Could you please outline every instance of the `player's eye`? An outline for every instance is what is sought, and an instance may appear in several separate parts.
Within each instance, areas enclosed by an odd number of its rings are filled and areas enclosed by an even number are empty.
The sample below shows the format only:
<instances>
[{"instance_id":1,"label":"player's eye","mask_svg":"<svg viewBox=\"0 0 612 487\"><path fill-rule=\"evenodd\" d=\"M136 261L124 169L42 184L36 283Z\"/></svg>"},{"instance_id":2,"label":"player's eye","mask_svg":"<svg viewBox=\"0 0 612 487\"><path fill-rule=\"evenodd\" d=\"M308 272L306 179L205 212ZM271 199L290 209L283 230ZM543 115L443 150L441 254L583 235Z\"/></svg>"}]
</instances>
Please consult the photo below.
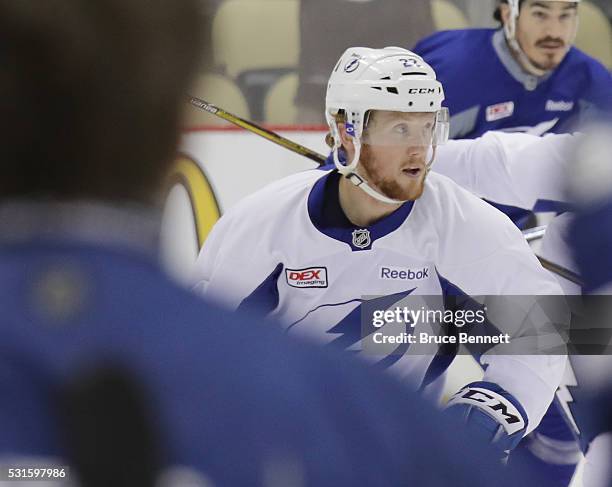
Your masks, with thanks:
<instances>
[{"instance_id":1,"label":"player's eye","mask_svg":"<svg viewBox=\"0 0 612 487\"><path fill-rule=\"evenodd\" d=\"M397 135L407 135L409 132L409 127L404 123L399 123L401 124L397 124L392 128L392 132Z\"/></svg>"},{"instance_id":2,"label":"player's eye","mask_svg":"<svg viewBox=\"0 0 612 487\"><path fill-rule=\"evenodd\" d=\"M534 11L532 15L539 20L544 20L548 17L546 13L542 11Z\"/></svg>"}]
</instances>

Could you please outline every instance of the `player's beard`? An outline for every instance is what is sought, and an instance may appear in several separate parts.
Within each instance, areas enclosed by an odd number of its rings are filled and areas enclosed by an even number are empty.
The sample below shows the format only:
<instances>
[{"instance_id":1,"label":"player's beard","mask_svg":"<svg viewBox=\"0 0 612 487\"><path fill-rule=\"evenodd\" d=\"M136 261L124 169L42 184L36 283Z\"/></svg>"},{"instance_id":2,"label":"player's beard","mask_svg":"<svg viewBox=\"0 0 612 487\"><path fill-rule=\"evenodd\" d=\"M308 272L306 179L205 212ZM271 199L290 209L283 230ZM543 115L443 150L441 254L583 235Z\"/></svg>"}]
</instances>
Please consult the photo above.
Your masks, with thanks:
<instances>
[{"instance_id":1,"label":"player's beard","mask_svg":"<svg viewBox=\"0 0 612 487\"><path fill-rule=\"evenodd\" d=\"M420 176L418 179L413 179L405 178L406 182L402 185L398 180L402 176L394 177L385 177L381 175L385 165L385 161L378 160L368 145L363 144L360 159L360 169L359 171L369 184L387 197L402 201L413 201L421 197L424 190L424 185L427 174L426 164L422 163L424 167Z\"/></svg>"},{"instance_id":2,"label":"player's beard","mask_svg":"<svg viewBox=\"0 0 612 487\"><path fill-rule=\"evenodd\" d=\"M540 60L529 59L532 64L537 68L546 71L550 71L556 69L558 65L562 62L568 52L568 48L562 39L555 39L547 36L546 38L538 40L535 45L536 48L544 47L547 43L557 45L561 52L544 53Z\"/></svg>"},{"instance_id":3,"label":"player's beard","mask_svg":"<svg viewBox=\"0 0 612 487\"><path fill-rule=\"evenodd\" d=\"M554 54L550 54L545 54L543 58L539 61L536 61L530 58L530 62L537 68L544 71L551 71L557 68L564 57L559 58Z\"/></svg>"}]
</instances>

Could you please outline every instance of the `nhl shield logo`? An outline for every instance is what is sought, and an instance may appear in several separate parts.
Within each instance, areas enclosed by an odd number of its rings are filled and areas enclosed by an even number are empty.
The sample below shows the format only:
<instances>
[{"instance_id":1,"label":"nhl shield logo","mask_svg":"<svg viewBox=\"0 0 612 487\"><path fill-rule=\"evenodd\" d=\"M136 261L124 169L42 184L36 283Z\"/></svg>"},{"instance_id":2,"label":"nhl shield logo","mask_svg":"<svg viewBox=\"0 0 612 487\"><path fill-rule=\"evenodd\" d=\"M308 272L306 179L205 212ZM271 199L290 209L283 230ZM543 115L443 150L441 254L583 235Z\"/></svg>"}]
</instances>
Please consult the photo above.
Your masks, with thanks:
<instances>
[{"instance_id":1,"label":"nhl shield logo","mask_svg":"<svg viewBox=\"0 0 612 487\"><path fill-rule=\"evenodd\" d=\"M370 232L366 229L362 229L358 230L354 230L352 233L352 243L354 247L362 249L369 247L371 243Z\"/></svg>"}]
</instances>

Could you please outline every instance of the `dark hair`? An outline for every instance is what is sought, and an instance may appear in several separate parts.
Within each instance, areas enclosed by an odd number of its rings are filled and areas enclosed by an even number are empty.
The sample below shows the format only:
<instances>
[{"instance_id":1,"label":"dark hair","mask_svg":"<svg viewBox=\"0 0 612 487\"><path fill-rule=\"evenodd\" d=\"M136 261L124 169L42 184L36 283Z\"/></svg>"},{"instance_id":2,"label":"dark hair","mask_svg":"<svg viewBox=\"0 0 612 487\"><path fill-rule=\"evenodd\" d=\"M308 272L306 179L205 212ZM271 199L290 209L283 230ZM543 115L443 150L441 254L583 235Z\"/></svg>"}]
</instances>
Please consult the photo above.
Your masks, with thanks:
<instances>
[{"instance_id":1,"label":"dark hair","mask_svg":"<svg viewBox=\"0 0 612 487\"><path fill-rule=\"evenodd\" d=\"M0 122L0 157L3 167L0 183L0 199L23 197L82 198L148 201L159 186L174 157L177 145L182 103L199 59L201 13L199 0L0 0L0 104L2 111Z\"/></svg>"},{"instance_id":2,"label":"dark hair","mask_svg":"<svg viewBox=\"0 0 612 487\"><path fill-rule=\"evenodd\" d=\"M501 15L501 8L498 6L495 10L493 16L494 20L498 21L500 24L504 24L503 23ZM522 4L524 0L519 0L519 9ZM501 3L508 3L507 0L501 0L500 4Z\"/></svg>"}]
</instances>

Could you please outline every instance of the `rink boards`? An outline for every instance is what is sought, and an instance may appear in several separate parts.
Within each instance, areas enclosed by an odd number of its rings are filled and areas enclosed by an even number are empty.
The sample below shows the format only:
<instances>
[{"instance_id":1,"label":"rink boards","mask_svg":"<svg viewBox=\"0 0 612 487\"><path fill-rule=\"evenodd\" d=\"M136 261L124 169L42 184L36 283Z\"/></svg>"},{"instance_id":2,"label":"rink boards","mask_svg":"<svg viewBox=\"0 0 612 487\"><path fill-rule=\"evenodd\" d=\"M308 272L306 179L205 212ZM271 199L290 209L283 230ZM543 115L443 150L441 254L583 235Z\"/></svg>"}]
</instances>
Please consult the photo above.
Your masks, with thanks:
<instances>
[{"instance_id":1,"label":"rink boards","mask_svg":"<svg viewBox=\"0 0 612 487\"><path fill-rule=\"evenodd\" d=\"M171 179L164 214L162 236L162 257L169 271L180 280L187 278L191 266L211 227L221 214L242 198L276 180L299 171L317 167L316 163L253 134L241 130L225 129L187 131L181 145L181 156ZM322 154L329 153L324 141L326 131L323 127L311 128L281 128L278 132L282 135Z\"/></svg>"}]
</instances>

